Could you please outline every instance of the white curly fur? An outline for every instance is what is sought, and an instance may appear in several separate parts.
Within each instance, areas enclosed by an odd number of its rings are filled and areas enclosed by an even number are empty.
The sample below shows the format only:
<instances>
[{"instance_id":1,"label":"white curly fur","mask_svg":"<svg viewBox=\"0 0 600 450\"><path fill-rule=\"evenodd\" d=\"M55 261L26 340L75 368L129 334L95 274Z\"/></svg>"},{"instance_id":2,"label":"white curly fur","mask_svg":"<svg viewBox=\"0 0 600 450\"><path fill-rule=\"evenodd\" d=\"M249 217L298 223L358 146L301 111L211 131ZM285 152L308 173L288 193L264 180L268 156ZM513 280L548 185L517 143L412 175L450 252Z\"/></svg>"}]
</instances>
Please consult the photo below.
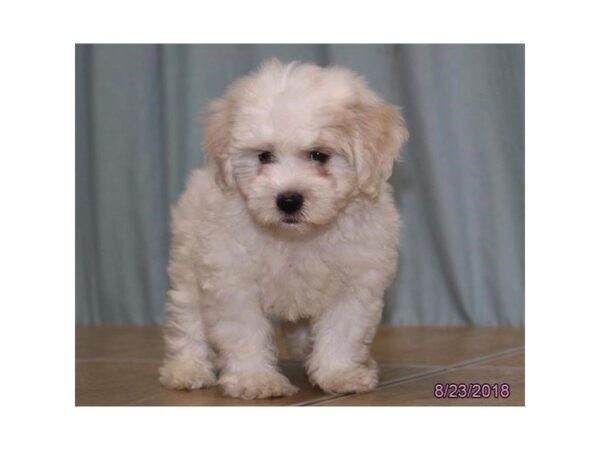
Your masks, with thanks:
<instances>
[{"instance_id":1,"label":"white curly fur","mask_svg":"<svg viewBox=\"0 0 600 450\"><path fill-rule=\"evenodd\" d=\"M387 181L399 150L408 135L399 111L376 96L357 75L344 68L323 68L309 64L282 64L273 59L237 82L209 108L205 132L206 166L191 175L186 189L171 213L172 246L168 269L171 287L168 293L165 360L160 372L160 383L171 389L196 389L218 383L225 395L250 399L294 394L298 390L278 371L270 318L281 318L292 356L304 359L310 380L327 392L359 392L373 389L377 383L377 366L368 351L382 312L383 294L395 273L400 220ZM286 215L275 205L278 193L296 191L304 197L303 207L291 223L282 222ZM312 160L309 153L315 149L330 156L326 163ZM272 160L261 163L257 155L269 150Z\"/></svg>"}]
</instances>

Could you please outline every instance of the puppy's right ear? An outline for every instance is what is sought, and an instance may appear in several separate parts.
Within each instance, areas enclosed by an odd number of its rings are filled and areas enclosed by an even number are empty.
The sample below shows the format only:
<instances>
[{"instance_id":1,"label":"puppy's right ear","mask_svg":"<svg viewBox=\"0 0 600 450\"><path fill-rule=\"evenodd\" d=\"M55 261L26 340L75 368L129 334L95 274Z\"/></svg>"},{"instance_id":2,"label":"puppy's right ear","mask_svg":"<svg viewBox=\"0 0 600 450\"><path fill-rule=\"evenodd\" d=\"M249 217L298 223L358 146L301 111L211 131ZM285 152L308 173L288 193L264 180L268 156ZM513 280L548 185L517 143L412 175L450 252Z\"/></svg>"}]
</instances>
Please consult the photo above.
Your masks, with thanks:
<instances>
[{"instance_id":1,"label":"puppy's right ear","mask_svg":"<svg viewBox=\"0 0 600 450\"><path fill-rule=\"evenodd\" d=\"M232 106L227 99L223 98L214 101L209 105L206 112L203 117L204 127L203 141L205 154L208 160L216 165L217 169L216 182L224 191L232 189L234 185L233 172L230 157L230 133L232 117L231 116Z\"/></svg>"}]
</instances>

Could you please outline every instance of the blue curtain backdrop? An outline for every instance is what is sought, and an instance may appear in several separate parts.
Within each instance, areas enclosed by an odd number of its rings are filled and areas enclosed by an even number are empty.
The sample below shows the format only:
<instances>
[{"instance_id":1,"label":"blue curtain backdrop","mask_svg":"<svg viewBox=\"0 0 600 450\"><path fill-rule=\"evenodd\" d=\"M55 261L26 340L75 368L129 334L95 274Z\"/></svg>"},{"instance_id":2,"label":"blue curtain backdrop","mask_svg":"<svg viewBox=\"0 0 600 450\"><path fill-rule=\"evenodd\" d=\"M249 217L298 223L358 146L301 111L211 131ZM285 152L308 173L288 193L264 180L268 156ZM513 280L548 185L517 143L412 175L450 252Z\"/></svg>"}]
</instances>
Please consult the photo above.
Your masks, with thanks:
<instances>
[{"instance_id":1,"label":"blue curtain backdrop","mask_svg":"<svg viewBox=\"0 0 600 450\"><path fill-rule=\"evenodd\" d=\"M377 92L396 105L402 106L411 134L401 165L396 166L392 180L405 226L398 275L386 295L385 322L398 325L523 325L524 317L524 45L76 45L76 321L81 324L154 324L163 322L165 293L168 283L165 269L169 247L168 224L169 207L182 191L188 172L201 164L201 131L196 117L209 100L220 96L231 82L270 57L346 66L363 75Z\"/></svg>"}]
</instances>

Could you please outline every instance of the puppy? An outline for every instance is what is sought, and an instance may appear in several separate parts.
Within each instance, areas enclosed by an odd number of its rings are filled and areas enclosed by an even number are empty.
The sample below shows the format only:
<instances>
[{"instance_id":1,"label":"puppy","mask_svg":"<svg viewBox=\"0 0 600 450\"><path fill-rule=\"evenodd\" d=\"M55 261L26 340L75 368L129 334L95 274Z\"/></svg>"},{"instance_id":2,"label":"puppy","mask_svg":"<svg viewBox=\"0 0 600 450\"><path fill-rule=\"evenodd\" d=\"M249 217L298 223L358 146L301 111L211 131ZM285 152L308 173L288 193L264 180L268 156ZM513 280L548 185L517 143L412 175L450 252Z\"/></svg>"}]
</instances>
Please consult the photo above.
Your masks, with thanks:
<instances>
[{"instance_id":1,"label":"puppy","mask_svg":"<svg viewBox=\"0 0 600 450\"><path fill-rule=\"evenodd\" d=\"M160 371L160 383L171 389L197 389L217 384L225 395L249 399L293 395L297 390L278 369L270 317L282 320L291 355L304 361L310 381L328 393L362 392L374 389L378 381L377 365L368 352L382 313L384 291L395 275L400 221L387 180L391 174L393 162L409 134L398 110L371 92L363 80L347 69L294 63L285 65L273 59L231 85L224 97L210 104L204 133L205 167L192 173L186 189L172 211L172 242L168 270L171 288L168 292L165 359Z\"/></svg>"}]
</instances>

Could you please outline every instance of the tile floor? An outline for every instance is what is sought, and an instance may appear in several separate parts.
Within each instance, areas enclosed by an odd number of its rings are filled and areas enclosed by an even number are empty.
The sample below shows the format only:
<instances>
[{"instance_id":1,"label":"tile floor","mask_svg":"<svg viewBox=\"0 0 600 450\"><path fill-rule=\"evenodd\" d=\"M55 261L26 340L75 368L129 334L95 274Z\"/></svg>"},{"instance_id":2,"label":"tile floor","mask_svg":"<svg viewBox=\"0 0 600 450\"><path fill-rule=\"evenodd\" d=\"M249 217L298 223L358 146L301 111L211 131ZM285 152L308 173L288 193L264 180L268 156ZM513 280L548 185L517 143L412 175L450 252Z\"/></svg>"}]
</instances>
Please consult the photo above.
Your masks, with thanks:
<instances>
[{"instance_id":1,"label":"tile floor","mask_svg":"<svg viewBox=\"0 0 600 450\"><path fill-rule=\"evenodd\" d=\"M157 381L157 373L163 351L160 327L78 327L76 331L76 406L122 405L141 406L385 406L509 405L514 406L524 405L524 330L520 328L460 328L380 327L371 352L380 365L380 383L376 390L370 393L347 395L329 395L310 385L300 364L289 360L282 346L280 357L282 370L301 391L291 397L249 401L221 397L215 388L196 391L170 391L162 388ZM486 398L452 398L438 399L433 395L436 383L497 384L507 383L510 387L510 395L506 398L490 396Z\"/></svg>"}]
</instances>

